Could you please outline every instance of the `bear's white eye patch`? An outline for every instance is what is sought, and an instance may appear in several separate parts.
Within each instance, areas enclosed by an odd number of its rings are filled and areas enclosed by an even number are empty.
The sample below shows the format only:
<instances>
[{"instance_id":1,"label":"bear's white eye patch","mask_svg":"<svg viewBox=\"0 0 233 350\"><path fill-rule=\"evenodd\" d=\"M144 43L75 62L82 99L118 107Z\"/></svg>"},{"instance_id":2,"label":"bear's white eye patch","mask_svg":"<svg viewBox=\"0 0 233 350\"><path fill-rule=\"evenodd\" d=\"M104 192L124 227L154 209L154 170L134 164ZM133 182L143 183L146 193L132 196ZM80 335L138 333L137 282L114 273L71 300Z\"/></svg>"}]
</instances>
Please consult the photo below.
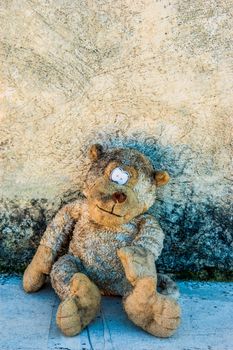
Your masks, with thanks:
<instances>
[{"instance_id":1,"label":"bear's white eye patch","mask_svg":"<svg viewBox=\"0 0 233 350\"><path fill-rule=\"evenodd\" d=\"M130 177L128 172L124 170L120 167L115 167L117 168L113 169L110 175L110 177L111 181L115 182L120 185L122 185L126 184Z\"/></svg>"}]
</instances>

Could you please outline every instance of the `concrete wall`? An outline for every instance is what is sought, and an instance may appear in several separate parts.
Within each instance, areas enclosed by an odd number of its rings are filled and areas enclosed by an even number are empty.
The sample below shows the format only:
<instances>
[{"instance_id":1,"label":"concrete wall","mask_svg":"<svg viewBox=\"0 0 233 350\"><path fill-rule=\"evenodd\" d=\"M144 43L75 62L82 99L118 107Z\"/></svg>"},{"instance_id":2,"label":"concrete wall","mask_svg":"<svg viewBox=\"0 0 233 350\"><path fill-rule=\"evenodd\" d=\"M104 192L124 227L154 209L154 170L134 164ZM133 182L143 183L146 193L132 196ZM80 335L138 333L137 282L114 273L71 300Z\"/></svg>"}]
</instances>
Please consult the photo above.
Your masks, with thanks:
<instances>
[{"instance_id":1,"label":"concrete wall","mask_svg":"<svg viewBox=\"0 0 233 350\"><path fill-rule=\"evenodd\" d=\"M233 269L232 262L233 255L230 210L230 148L232 125L232 63L231 56L232 18L230 14L231 1L191 0L166 1L146 0L141 1L85 0L29 0L3 0L0 5L1 85L0 89L1 103L0 145L1 217L0 247L2 268L21 269L29 260L47 223L62 203L77 197L81 189L87 163L85 158L88 145L100 141L105 145L132 146L146 153L158 168L166 168L172 176L171 184L160 191L158 201L152 210L153 214L158 217L167 235L165 247L160 262L160 269L185 274L198 273L202 278L228 276Z\"/></svg>"}]
</instances>

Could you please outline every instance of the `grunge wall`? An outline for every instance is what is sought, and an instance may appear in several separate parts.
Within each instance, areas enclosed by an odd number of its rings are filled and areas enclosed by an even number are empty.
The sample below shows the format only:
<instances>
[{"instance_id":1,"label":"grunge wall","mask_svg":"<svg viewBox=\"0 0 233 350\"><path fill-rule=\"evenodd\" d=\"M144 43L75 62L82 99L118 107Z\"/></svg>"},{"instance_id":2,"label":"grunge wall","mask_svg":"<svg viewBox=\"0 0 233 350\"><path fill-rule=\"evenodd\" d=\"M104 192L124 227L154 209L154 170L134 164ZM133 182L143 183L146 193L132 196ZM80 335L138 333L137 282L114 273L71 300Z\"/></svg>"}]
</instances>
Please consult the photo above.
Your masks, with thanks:
<instances>
[{"instance_id":1,"label":"grunge wall","mask_svg":"<svg viewBox=\"0 0 233 350\"><path fill-rule=\"evenodd\" d=\"M165 248L159 262L160 270L176 273L180 276L221 279L231 278L233 269L233 254L232 213L230 209L230 154L233 77L232 72L232 22L230 1L198 0L194 1L118 0L38 0L2 0L0 6L0 82L1 109L0 130L0 184L1 188L0 233L0 261L2 270L21 271L30 259L48 222L62 204L79 196L88 163L85 152L92 142L102 142L106 147L119 145L137 148L149 156L157 168L169 170L172 179L170 184L159 191L159 198L151 211L159 220L166 234Z\"/></svg>"}]
</instances>

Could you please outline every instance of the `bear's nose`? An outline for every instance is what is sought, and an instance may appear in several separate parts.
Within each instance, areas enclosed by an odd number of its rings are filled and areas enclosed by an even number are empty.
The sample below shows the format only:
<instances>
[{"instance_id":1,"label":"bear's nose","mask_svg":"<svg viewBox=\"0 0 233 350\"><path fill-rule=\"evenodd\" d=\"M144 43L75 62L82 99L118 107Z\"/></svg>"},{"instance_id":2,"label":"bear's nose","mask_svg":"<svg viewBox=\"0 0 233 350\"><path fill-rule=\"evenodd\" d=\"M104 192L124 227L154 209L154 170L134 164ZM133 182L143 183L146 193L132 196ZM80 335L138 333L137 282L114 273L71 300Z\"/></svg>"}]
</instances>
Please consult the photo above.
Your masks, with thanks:
<instances>
[{"instance_id":1,"label":"bear's nose","mask_svg":"<svg viewBox=\"0 0 233 350\"><path fill-rule=\"evenodd\" d=\"M115 203L121 203L125 202L125 201L127 197L123 192L115 192L114 194L113 192L112 198Z\"/></svg>"}]
</instances>

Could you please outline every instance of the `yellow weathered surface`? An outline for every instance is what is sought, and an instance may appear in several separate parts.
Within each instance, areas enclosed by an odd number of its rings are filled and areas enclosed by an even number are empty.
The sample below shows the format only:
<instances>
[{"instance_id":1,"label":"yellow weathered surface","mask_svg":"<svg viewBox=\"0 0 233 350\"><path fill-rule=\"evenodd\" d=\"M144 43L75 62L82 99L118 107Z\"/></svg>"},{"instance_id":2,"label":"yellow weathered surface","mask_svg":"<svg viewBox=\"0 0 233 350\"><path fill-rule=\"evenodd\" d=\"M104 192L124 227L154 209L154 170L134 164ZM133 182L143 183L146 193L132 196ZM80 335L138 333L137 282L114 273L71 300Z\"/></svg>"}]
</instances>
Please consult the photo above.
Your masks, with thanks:
<instances>
[{"instance_id":1,"label":"yellow weathered surface","mask_svg":"<svg viewBox=\"0 0 233 350\"><path fill-rule=\"evenodd\" d=\"M202 156L213 158L214 171L211 175L215 181L227 175L229 167L229 148L231 136L232 91L231 48L231 1L178 1L174 2L149 0L139 1L80 1L76 0L50 1L5 1L1 2L1 134L1 179L3 195L9 197L19 196L32 198L52 198L75 186L80 186L80 165L82 161L82 147L94 140L101 140L103 135L107 140L109 135L118 135L122 138L129 137L135 132L141 132L142 138L151 137L163 146L189 145L194 152L201 150ZM195 166L202 160L194 158L193 162Z\"/></svg>"},{"instance_id":2,"label":"yellow weathered surface","mask_svg":"<svg viewBox=\"0 0 233 350\"><path fill-rule=\"evenodd\" d=\"M218 271L228 278L232 265L232 228L230 202L231 153L233 92L232 53L232 0L213 1L209 0L184 1L152 0L85 0L1 0L0 6L0 193L2 198L0 213L0 264L9 269L25 266L32 255L48 222L63 202L77 197L77 193L81 190L87 163L86 158L87 147L94 142L100 142L104 145L114 145L133 146L150 156L155 167L169 171L171 178L170 184L159 193L159 200L152 211L159 221L167 237L160 265L171 271L204 271L204 278L219 278Z\"/></svg>"}]
</instances>

